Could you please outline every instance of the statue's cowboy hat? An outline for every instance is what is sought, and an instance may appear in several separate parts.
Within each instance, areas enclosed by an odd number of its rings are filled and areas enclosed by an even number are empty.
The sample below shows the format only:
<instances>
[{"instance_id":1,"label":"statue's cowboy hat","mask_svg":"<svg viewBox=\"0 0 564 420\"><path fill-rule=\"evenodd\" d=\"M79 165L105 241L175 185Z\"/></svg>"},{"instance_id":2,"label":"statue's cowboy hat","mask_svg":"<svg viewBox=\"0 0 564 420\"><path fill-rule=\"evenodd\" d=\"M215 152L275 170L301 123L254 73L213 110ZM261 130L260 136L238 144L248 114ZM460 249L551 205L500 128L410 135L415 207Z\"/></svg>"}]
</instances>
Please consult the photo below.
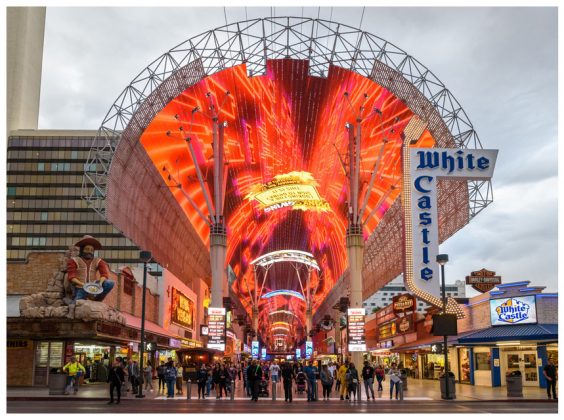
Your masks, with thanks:
<instances>
[{"instance_id":1,"label":"statue's cowboy hat","mask_svg":"<svg viewBox=\"0 0 564 420\"><path fill-rule=\"evenodd\" d=\"M95 250L98 250L102 248L101 244L98 240L93 237L89 235L84 235L79 241L75 243L75 246L80 247L78 248L83 247L87 245L89 245L93 246Z\"/></svg>"}]
</instances>

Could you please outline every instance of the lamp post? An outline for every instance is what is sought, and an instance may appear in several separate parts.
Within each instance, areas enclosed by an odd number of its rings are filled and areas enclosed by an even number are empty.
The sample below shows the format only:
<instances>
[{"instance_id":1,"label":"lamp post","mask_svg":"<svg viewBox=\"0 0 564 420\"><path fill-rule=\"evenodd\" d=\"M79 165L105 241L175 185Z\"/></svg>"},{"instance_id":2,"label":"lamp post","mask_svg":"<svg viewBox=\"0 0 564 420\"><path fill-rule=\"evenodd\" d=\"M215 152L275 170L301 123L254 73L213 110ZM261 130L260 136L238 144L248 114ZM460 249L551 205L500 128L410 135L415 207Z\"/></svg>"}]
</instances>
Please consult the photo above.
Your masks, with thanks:
<instances>
[{"instance_id":1,"label":"lamp post","mask_svg":"<svg viewBox=\"0 0 564 420\"><path fill-rule=\"evenodd\" d=\"M147 272L147 263L151 260L152 256L150 251L140 251L140 258L143 262L144 265L143 270L143 278L142 301L141 324L141 336L140 343L141 347L140 354L140 361L139 366L140 372L140 376L142 379L144 375L143 370L143 360L145 343L145 339L144 335L145 331L145 314L146 294ZM145 396L142 391L143 387L142 381L139 386L138 393L135 398L144 398Z\"/></svg>"},{"instance_id":2,"label":"lamp post","mask_svg":"<svg viewBox=\"0 0 564 420\"><path fill-rule=\"evenodd\" d=\"M438 254L436 258L437 263L441 266L441 276L442 280L441 287L442 298L443 308L443 315L446 315L447 300L446 296L445 273L445 265L448 261L448 254ZM449 382L450 378L449 373L447 340L448 336L445 335L443 343L444 360L445 372L445 399L450 399L449 388Z\"/></svg>"}]
</instances>

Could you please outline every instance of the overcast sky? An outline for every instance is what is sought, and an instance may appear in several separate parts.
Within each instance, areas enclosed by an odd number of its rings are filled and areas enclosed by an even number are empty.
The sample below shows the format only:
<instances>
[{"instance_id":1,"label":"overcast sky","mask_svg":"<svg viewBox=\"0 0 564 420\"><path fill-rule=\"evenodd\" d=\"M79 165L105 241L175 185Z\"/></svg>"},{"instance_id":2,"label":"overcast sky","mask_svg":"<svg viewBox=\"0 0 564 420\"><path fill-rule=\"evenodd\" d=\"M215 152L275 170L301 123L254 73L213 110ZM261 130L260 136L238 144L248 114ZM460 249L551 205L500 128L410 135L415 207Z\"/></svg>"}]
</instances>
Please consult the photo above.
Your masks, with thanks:
<instances>
[{"instance_id":1,"label":"overcast sky","mask_svg":"<svg viewBox=\"0 0 564 420\"><path fill-rule=\"evenodd\" d=\"M447 281L462 279L472 271L485 268L495 271L507 282L529 280L534 285L547 285L547 291L557 291L557 9L550 8L365 8L362 29L386 39L416 58L433 72L457 98L472 122L485 148L500 149L494 176L494 203L440 247L440 252L449 254L450 261L446 269ZM137 9L127 8L47 8L47 14L39 127L47 129L97 129L116 98L135 76L153 60L177 44L202 32L225 24L225 13L229 22L271 15L271 8L232 8ZM275 16L316 16L359 27L363 8L287 8L275 7Z\"/></svg>"}]
</instances>

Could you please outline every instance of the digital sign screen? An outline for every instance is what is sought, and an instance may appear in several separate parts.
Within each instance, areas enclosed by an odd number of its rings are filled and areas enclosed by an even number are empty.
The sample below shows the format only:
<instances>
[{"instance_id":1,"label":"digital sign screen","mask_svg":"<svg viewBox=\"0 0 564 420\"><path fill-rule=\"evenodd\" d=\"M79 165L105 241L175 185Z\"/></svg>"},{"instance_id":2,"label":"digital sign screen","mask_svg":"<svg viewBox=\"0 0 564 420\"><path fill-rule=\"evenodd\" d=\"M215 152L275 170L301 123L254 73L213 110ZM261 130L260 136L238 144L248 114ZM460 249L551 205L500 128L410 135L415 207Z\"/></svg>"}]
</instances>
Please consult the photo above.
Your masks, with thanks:
<instances>
[{"instance_id":1,"label":"digital sign screen","mask_svg":"<svg viewBox=\"0 0 564 420\"><path fill-rule=\"evenodd\" d=\"M532 324L537 322L536 305L536 297L532 294L531 296L513 297L509 298L495 299L490 300L490 313L492 326Z\"/></svg>"},{"instance_id":2,"label":"digital sign screen","mask_svg":"<svg viewBox=\"0 0 564 420\"><path fill-rule=\"evenodd\" d=\"M347 314L348 317L347 322L348 344L348 351L366 351L365 322L365 308L349 308Z\"/></svg>"},{"instance_id":3,"label":"digital sign screen","mask_svg":"<svg viewBox=\"0 0 564 420\"><path fill-rule=\"evenodd\" d=\"M177 289L173 287L172 289L171 306L171 322L175 324L179 325L191 331L193 330L194 322L194 303Z\"/></svg>"},{"instance_id":4,"label":"digital sign screen","mask_svg":"<svg viewBox=\"0 0 564 420\"><path fill-rule=\"evenodd\" d=\"M301 350L302 349L298 348L296 350L296 358L300 359L301 357Z\"/></svg>"},{"instance_id":5,"label":"digital sign screen","mask_svg":"<svg viewBox=\"0 0 564 420\"><path fill-rule=\"evenodd\" d=\"M258 359L259 353L259 342L257 341L252 341L251 353L251 357L254 359Z\"/></svg>"},{"instance_id":6,"label":"digital sign screen","mask_svg":"<svg viewBox=\"0 0 564 420\"><path fill-rule=\"evenodd\" d=\"M266 358L266 349L264 346L261 350L261 358L264 359Z\"/></svg>"},{"instance_id":7,"label":"digital sign screen","mask_svg":"<svg viewBox=\"0 0 564 420\"><path fill-rule=\"evenodd\" d=\"M225 308L220 308L208 307L208 342L207 347L211 349L217 349L215 350L225 351L226 333L226 312Z\"/></svg>"},{"instance_id":8,"label":"digital sign screen","mask_svg":"<svg viewBox=\"0 0 564 420\"><path fill-rule=\"evenodd\" d=\"M313 355L313 342L311 341L306 341L305 354L306 359L310 359Z\"/></svg>"}]
</instances>

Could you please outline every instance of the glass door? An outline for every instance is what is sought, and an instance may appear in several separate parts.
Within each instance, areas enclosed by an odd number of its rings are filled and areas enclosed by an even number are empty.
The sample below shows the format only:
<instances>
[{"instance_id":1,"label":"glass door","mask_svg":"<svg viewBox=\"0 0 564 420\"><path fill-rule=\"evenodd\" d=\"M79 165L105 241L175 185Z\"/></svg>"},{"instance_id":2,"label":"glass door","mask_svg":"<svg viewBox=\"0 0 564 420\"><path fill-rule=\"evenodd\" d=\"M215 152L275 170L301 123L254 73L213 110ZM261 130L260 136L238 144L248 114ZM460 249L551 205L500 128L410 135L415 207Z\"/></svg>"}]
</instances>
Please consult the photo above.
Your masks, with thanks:
<instances>
[{"instance_id":1,"label":"glass door","mask_svg":"<svg viewBox=\"0 0 564 420\"><path fill-rule=\"evenodd\" d=\"M537 357L534 352L524 352L522 355L522 372L524 372L523 377L523 386L538 386L538 376Z\"/></svg>"}]
</instances>

